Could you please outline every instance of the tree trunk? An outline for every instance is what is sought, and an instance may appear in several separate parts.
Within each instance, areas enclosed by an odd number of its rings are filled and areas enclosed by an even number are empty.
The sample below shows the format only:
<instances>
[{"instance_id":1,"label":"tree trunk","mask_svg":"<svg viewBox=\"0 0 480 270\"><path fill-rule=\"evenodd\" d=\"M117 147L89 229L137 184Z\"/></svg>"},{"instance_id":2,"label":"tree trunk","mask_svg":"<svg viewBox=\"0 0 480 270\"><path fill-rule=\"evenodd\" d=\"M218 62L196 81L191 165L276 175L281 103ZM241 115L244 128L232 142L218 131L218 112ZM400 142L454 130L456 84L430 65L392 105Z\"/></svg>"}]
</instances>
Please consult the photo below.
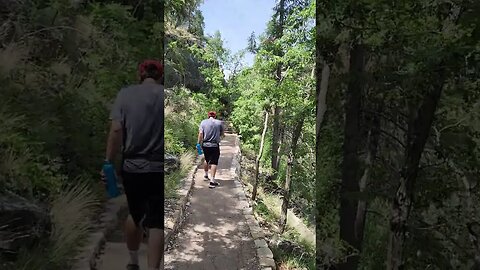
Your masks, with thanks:
<instances>
[{"instance_id":1,"label":"tree trunk","mask_svg":"<svg viewBox=\"0 0 480 270\"><path fill-rule=\"evenodd\" d=\"M290 153L288 157L286 172L286 179L284 188L283 193L280 221L279 227L280 229L280 233L283 233L285 230L287 218L288 202L289 204L290 194L291 174L293 162L293 155Z\"/></svg>"},{"instance_id":2,"label":"tree trunk","mask_svg":"<svg viewBox=\"0 0 480 270\"><path fill-rule=\"evenodd\" d=\"M283 233L285 229L287 220L287 213L289 202L291 191L291 178L292 168L294 163L296 150L297 150L297 145L299 137L300 137L303 126L304 121L304 117L301 118L297 123L293 132L290 152L287 163L286 178L283 194L280 222L280 233Z\"/></svg>"},{"instance_id":3,"label":"tree trunk","mask_svg":"<svg viewBox=\"0 0 480 270\"><path fill-rule=\"evenodd\" d=\"M410 115L407 133L407 141L404 161L400 175L400 183L393 201L392 212L390 223L390 235L387 259L387 270L396 270L404 268L403 253L403 247L406 239L407 225L413 201L415 183L419 169L418 166L426 143L429 136L433 121L435 116L435 112L443 90L446 75L445 64L443 60L437 66L440 68L436 74L437 76L436 80L432 80L434 83L433 89L423 97L422 104L416 113ZM456 25L462 12L462 6L453 5L451 10L446 14L440 14L436 15ZM442 24L440 31L445 31Z\"/></svg>"},{"instance_id":4,"label":"tree trunk","mask_svg":"<svg viewBox=\"0 0 480 270\"><path fill-rule=\"evenodd\" d=\"M371 176L371 168L377 152L378 145L380 132L380 118L376 113L372 120L372 127L369 132L368 139L368 146L367 156L365 162L365 168L361 179L359 183L359 192L366 192L366 187ZM361 250L364 234L364 230L366 218L367 205L367 201L365 199L361 199L358 204L355 222L355 236L359 243L358 245L359 251Z\"/></svg>"},{"instance_id":5,"label":"tree trunk","mask_svg":"<svg viewBox=\"0 0 480 270\"><path fill-rule=\"evenodd\" d=\"M351 194L359 192L359 172L360 166L358 148L361 143L360 120L361 104L361 100L363 93L364 81L363 77L364 69L364 50L361 45L355 44L350 54L350 63L349 72L351 76L346 93L345 114L346 112L344 135L342 174L342 183L340 191L340 238L355 249L359 249L359 240L355 234L355 222L358 203L357 199L348 198ZM358 254L347 258L347 261L339 264L337 269L356 269L358 264L359 258Z\"/></svg>"},{"instance_id":6,"label":"tree trunk","mask_svg":"<svg viewBox=\"0 0 480 270\"><path fill-rule=\"evenodd\" d=\"M317 102L316 125L316 137L318 142L319 140L319 134L321 125L323 121L324 115L326 111L326 97L328 89L329 78L330 74L330 66L326 63L324 63L322 68L320 86L319 90L317 94Z\"/></svg>"},{"instance_id":7,"label":"tree trunk","mask_svg":"<svg viewBox=\"0 0 480 270\"><path fill-rule=\"evenodd\" d=\"M271 165L273 172L272 179L276 179L280 161L280 151L281 127L281 120L280 122L281 110L276 104L274 108L273 121L273 130L271 154ZM285 0L280 0L278 12L279 12L279 21L277 26L278 28L276 35L276 38L279 39L283 36L283 32L285 17ZM282 67L282 63L279 63L276 68L276 78L279 85L282 80L282 73L281 75ZM281 49L277 53L278 56L282 57L283 53Z\"/></svg>"},{"instance_id":8,"label":"tree trunk","mask_svg":"<svg viewBox=\"0 0 480 270\"><path fill-rule=\"evenodd\" d=\"M258 184L259 168L260 162L263 152L264 143L265 135L267 130L268 124L269 113L267 110L265 113L265 117L264 126L261 138L259 153L258 153L255 164L255 176L253 189L252 196L252 200L255 201L257 193Z\"/></svg>"},{"instance_id":9,"label":"tree trunk","mask_svg":"<svg viewBox=\"0 0 480 270\"><path fill-rule=\"evenodd\" d=\"M281 135L280 118L280 109L279 107L275 105L274 109L273 118L272 144L271 151L272 151L271 158L271 166L273 170L273 174L272 178L276 180L277 171L279 167L279 155L280 139Z\"/></svg>"},{"instance_id":10,"label":"tree trunk","mask_svg":"<svg viewBox=\"0 0 480 270\"><path fill-rule=\"evenodd\" d=\"M397 189L392 208L392 214L390 222L390 228L391 232L388 251L387 262L387 270L399 270L404 268L403 255L403 247L405 242L407 229L407 224L413 200L415 182L419 169L418 167L422 153L430 132L438 102L440 98L443 86L443 74L439 78L440 83L429 93L424 97L422 105L415 115L412 115L408 126L406 152L404 161L400 175L399 187Z\"/></svg>"}]
</instances>

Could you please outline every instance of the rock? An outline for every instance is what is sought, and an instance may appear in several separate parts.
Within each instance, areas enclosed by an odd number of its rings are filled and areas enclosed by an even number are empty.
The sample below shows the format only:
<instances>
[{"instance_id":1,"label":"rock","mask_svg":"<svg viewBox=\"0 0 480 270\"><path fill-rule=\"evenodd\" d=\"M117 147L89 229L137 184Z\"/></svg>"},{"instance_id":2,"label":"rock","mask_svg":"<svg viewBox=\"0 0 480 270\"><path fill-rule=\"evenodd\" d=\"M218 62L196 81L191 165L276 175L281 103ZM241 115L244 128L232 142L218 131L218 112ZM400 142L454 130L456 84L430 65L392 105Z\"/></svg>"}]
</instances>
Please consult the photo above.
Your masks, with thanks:
<instances>
[{"instance_id":1,"label":"rock","mask_svg":"<svg viewBox=\"0 0 480 270\"><path fill-rule=\"evenodd\" d=\"M259 257L264 257L273 259L273 254L271 250L267 247L262 247L257 249L257 253Z\"/></svg>"},{"instance_id":2,"label":"rock","mask_svg":"<svg viewBox=\"0 0 480 270\"><path fill-rule=\"evenodd\" d=\"M304 248L301 246L291 241L283 239L278 238L278 236L274 236L269 242L270 245L275 247L276 248L281 250L286 253L297 254L295 255L300 255L305 252Z\"/></svg>"},{"instance_id":3,"label":"rock","mask_svg":"<svg viewBox=\"0 0 480 270\"><path fill-rule=\"evenodd\" d=\"M259 260L260 266L265 268L261 268L263 269L268 269L270 270L276 266L275 262L273 258L265 257L260 257Z\"/></svg>"},{"instance_id":4,"label":"rock","mask_svg":"<svg viewBox=\"0 0 480 270\"><path fill-rule=\"evenodd\" d=\"M180 168L180 160L179 158L175 156L170 154L166 154L165 156L164 169L166 174L168 174Z\"/></svg>"},{"instance_id":5,"label":"rock","mask_svg":"<svg viewBox=\"0 0 480 270\"><path fill-rule=\"evenodd\" d=\"M33 203L24 198L11 193L0 194L0 252L3 255L12 259L20 248L31 248L42 239L49 236L51 225L50 215L47 209Z\"/></svg>"},{"instance_id":6,"label":"rock","mask_svg":"<svg viewBox=\"0 0 480 270\"><path fill-rule=\"evenodd\" d=\"M263 239L255 239L254 242L255 242L255 246L258 248L268 248L268 246L265 240Z\"/></svg>"},{"instance_id":7,"label":"rock","mask_svg":"<svg viewBox=\"0 0 480 270\"><path fill-rule=\"evenodd\" d=\"M171 64L167 62L165 70L165 87L170 88L176 85L182 84L193 92L200 92L204 87L206 83L204 76L200 73L200 67L204 66L205 63L190 54L186 54L184 59L181 60L185 62L185 70L181 71L176 70ZM174 35L169 35L167 32L167 36L176 39ZM194 43L193 39L191 42Z\"/></svg>"}]
</instances>

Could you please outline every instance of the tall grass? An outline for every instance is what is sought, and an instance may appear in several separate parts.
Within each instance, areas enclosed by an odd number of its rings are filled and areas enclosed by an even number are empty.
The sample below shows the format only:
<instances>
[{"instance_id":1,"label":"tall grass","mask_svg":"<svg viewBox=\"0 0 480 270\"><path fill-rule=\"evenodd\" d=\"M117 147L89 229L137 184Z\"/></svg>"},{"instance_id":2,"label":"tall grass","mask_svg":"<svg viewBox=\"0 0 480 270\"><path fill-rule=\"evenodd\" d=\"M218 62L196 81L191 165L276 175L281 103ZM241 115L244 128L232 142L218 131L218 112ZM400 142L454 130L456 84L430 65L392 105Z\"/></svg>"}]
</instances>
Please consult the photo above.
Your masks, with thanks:
<instances>
[{"instance_id":1,"label":"tall grass","mask_svg":"<svg viewBox=\"0 0 480 270\"><path fill-rule=\"evenodd\" d=\"M181 182L187 175L190 169L192 168L194 159L194 154L191 152L184 152L180 157L180 168L177 170L165 176L164 193L166 198L172 198L176 197L176 192Z\"/></svg>"},{"instance_id":2,"label":"tall grass","mask_svg":"<svg viewBox=\"0 0 480 270\"><path fill-rule=\"evenodd\" d=\"M23 250L19 255L16 262L11 269L20 270L48 270L67 269L74 259L76 254L83 245L90 228L91 230L92 217L99 202L90 188L84 181L78 179L78 183L64 190L53 200L50 213L52 220L53 228L49 239L46 239L34 249L29 251Z\"/></svg>"}]
</instances>

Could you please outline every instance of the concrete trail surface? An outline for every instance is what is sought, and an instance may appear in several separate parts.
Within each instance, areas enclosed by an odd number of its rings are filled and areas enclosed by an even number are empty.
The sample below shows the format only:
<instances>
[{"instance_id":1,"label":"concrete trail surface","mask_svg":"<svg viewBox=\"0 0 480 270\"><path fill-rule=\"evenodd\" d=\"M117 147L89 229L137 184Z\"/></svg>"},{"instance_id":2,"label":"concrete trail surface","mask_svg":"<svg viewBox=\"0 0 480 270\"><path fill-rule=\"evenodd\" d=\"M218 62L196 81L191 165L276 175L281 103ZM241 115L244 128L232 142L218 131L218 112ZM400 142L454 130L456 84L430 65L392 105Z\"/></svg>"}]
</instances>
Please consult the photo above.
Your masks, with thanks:
<instances>
[{"instance_id":1,"label":"concrete trail surface","mask_svg":"<svg viewBox=\"0 0 480 270\"><path fill-rule=\"evenodd\" d=\"M97 260L96 270L124 270L129 260L129 254L125 242L123 230L123 221L116 230L109 236L107 240L102 254L100 260ZM139 256L139 264L141 270L148 270L147 263L147 251L146 240L140 247Z\"/></svg>"},{"instance_id":2,"label":"concrete trail surface","mask_svg":"<svg viewBox=\"0 0 480 270\"><path fill-rule=\"evenodd\" d=\"M201 166L195 176L195 185L190 200L190 205L186 212L186 220L176 236L172 248L165 254L165 269L186 270L256 270L260 269L254 241L250 234L248 225L243 214L240 199L236 195L242 187L236 187L234 177L231 168L236 145L236 135L227 133L220 147L221 153L216 178L221 185L213 189L208 189L208 181L203 181L204 171Z\"/></svg>"}]
</instances>

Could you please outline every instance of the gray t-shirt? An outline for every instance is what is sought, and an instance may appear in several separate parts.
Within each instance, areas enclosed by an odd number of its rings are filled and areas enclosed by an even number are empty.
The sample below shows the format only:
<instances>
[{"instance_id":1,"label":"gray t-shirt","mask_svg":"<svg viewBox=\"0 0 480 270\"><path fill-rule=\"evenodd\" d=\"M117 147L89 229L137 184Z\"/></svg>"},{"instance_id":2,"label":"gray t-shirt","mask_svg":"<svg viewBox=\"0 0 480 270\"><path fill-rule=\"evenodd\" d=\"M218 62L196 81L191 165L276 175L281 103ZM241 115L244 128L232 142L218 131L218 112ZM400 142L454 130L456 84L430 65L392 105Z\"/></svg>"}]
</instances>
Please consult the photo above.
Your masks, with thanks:
<instances>
[{"instance_id":1,"label":"gray t-shirt","mask_svg":"<svg viewBox=\"0 0 480 270\"><path fill-rule=\"evenodd\" d=\"M110 118L121 122L123 130L123 170L127 172L136 173L163 172L164 154L164 86L153 83L144 83L123 88L118 94L110 114Z\"/></svg>"},{"instance_id":2,"label":"gray t-shirt","mask_svg":"<svg viewBox=\"0 0 480 270\"><path fill-rule=\"evenodd\" d=\"M222 121L213 118L209 118L202 121L200 125L199 130L203 135L203 146L208 147L218 147L221 139L221 133L222 133L224 129Z\"/></svg>"}]
</instances>

